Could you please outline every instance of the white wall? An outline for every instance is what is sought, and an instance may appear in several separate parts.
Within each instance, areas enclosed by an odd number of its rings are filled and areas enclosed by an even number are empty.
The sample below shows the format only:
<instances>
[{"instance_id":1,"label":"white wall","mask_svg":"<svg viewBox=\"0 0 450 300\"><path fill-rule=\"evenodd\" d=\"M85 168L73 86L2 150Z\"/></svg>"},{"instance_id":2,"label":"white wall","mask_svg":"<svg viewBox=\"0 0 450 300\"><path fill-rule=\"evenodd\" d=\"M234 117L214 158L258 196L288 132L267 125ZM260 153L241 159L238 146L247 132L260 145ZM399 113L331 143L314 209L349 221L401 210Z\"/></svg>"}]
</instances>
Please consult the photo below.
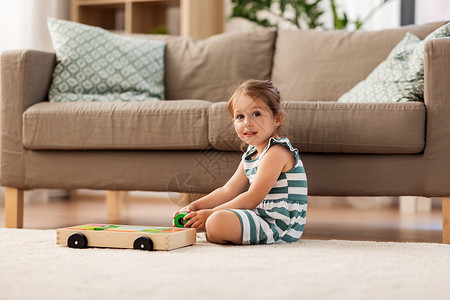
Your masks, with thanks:
<instances>
[{"instance_id":1,"label":"white wall","mask_svg":"<svg viewBox=\"0 0 450 300\"><path fill-rule=\"evenodd\" d=\"M399 27L400 25L400 0L392 0L385 4L379 9L375 11L368 21L364 23L362 29L367 30L378 30ZM379 0L336 0L337 4L345 10L350 20L354 20L359 17L361 19L366 18L373 9L383 2Z\"/></svg>"},{"instance_id":2,"label":"white wall","mask_svg":"<svg viewBox=\"0 0 450 300\"><path fill-rule=\"evenodd\" d=\"M450 0L416 0L416 12L415 16L417 24L422 24L430 22L439 21L450 21Z\"/></svg>"},{"instance_id":3,"label":"white wall","mask_svg":"<svg viewBox=\"0 0 450 300\"><path fill-rule=\"evenodd\" d=\"M46 17L52 17L64 19L69 19L70 0L0 0L0 52L10 49L33 49L47 51L52 51L53 49L47 29L46 22ZM450 0L416 0L416 24L422 24L428 22L443 20L450 20ZM398 27L400 23L400 0L392 0L376 12L368 22L363 27L364 30L374 30ZM337 4L348 13L349 19L354 20L357 16L365 17L373 7L377 6L382 0L337 0ZM247 22L232 20L231 22L227 22L226 31L230 31L255 28L256 26ZM327 8L329 1L323 1L323 6L327 11L324 16L324 21L327 25L327 27L331 27L331 11ZM225 0L225 11L228 16L231 11L231 0ZM178 27L178 23L173 26Z\"/></svg>"},{"instance_id":4,"label":"white wall","mask_svg":"<svg viewBox=\"0 0 450 300\"><path fill-rule=\"evenodd\" d=\"M46 21L47 17L51 17L65 19L69 19L70 9L70 0L0 0L0 51L16 49L32 49L46 51L53 51L53 49L47 29Z\"/></svg>"}]
</instances>

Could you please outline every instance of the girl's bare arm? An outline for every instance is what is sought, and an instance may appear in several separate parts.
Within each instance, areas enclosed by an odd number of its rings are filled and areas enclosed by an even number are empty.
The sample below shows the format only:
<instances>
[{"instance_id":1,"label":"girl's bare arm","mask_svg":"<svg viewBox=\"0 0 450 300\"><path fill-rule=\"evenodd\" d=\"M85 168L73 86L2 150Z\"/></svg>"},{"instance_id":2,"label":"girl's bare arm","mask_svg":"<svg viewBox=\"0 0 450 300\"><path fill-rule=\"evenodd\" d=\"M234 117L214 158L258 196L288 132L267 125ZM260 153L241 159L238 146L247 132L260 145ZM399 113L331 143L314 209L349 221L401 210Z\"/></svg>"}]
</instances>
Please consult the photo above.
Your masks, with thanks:
<instances>
[{"instance_id":1,"label":"girl's bare arm","mask_svg":"<svg viewBox=\"0 0 450 300\"><path fill-rule=\"evenodd\" d=\"M245 190L248 186L248 180L244 172L243 163L241 162L233 176L229 180L224 186L217 189L205 196L195 201L188 206L191 211L197 211L203 209L211 209L217 206L229 201L234 198Z\"/></svg>"}]
</instances>

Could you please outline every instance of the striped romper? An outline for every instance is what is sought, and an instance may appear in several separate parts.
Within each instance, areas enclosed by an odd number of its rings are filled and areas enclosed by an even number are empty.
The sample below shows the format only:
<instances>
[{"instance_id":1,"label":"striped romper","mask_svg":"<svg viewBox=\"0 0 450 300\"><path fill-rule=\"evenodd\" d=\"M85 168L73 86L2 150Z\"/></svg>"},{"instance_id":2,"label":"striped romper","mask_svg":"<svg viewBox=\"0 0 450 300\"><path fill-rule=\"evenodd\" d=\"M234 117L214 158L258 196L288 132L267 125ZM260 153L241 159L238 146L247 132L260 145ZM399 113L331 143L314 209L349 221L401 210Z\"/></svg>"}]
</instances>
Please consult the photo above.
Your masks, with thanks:
<instances>
[{"instance_id":1,"label":"striped romper","mask_svg":"<svg viewBox=\"0 0 450 300\"><path fill-rule=\"evenodd\" d=\"M305 171L297 149L293 148L288 138L283 138L277 139L271 138L261 154L257 158L252 159L256 153L256 148L251 145L242 157L245 172L251 185L258 168L260 159L270 147L277 144L281 144L290 150L295 157L296 161L295 165L291 170L281 173L276 182L265 198L257 207L252 210L240 209L231 209L240 219L242 231L242 244L265 244L291 242L298 240L301 236L303 232L306 220L307 202L307 180Z\"/></svg>"}]
</instances>

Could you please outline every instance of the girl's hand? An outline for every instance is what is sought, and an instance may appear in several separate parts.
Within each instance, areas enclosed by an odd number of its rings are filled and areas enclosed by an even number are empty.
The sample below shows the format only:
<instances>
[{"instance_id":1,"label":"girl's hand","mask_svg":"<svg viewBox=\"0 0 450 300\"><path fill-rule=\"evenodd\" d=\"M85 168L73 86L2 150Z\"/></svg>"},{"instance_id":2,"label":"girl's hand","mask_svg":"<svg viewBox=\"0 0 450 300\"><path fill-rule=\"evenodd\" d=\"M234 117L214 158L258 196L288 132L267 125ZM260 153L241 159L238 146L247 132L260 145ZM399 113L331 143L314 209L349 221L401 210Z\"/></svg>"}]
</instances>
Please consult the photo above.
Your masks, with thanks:
<instances>
[{"instance_id":1,"label":"girl's hand","mask_svg":"<svg viewBox=\"0 0 450 300\"><path fill-rule=\"evenodd\" d=\"M178 214L183 213L187 213L187 214L194 210L193 207L193 203L190 204L180 209L175 212L174 213L172 219L172 226L175 226L174 221L175 218Z\"/></svg>"},{"instance_id":2,"label":"girl's hand","mask_svg":"<svg viewBox=\"0 0 450 300\"><path fill-rule=\"evenodd\" d=\"M174 211L173 218L174 218L180 213L184 212L185 213L189 213L195 210L193 203L190 204L180 209L175 212Z\"/></svg>"},{"instance_id":3,"label":"girl's hand","mask_svg":"<svg viewBox=\"0 0 450 300\"><path fill-rule=\"evenodd\" d=\"M206 221L210 215L214 212L212 209L202 209L204 210L195 211L190 213L185 216L184 220L190 219L185 225L186 228L192 228L201 229L205 227Z\"/></svg>"}]
</instances>

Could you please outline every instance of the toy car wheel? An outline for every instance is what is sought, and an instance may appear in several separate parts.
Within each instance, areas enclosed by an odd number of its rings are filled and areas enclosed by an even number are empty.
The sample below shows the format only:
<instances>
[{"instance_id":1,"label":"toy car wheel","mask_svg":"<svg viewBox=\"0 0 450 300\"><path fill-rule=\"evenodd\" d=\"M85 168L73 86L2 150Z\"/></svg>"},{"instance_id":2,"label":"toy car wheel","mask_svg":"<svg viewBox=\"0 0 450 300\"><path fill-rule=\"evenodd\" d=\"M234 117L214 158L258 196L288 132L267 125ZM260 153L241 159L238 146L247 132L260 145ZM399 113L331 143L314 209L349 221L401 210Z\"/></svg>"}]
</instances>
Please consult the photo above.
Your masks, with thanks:
<instances>
[{"instance_id":1,"label":"toy car wheel","mask_svg":"<svg viewBox=\"0 0 450 300\"><path fill-rule=\"evenodd\" d=\"M139 237L134 241L133 246L134 249L145 250L152 251L153 249L153 243L151 239L149 237L145 236L140 236L142 237Z\"/></svg>"},{"instance_id":2,"label":"toy car wheel","mask_svg":"<svg viewBox=\"0 0 450 300\"><path fill-rule=\"evenodd\" d=\"M71 248L86 248L88 243L87 239L85 235L81 233L73 233L68 239L68 246Z\"/></svg>"}]
</instances>

